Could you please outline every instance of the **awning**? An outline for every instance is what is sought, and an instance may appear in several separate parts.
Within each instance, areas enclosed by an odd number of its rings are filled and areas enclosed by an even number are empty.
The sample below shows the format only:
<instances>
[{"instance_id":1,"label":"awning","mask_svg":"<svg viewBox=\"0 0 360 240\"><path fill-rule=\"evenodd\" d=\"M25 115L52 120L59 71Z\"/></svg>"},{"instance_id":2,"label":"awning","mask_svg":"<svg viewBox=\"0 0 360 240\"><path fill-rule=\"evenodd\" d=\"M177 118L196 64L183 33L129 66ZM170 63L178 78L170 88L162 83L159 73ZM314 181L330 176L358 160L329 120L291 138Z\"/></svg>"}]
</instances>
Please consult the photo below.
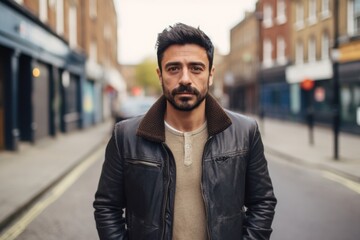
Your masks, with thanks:
<instances>
[{"instance_id":1,"label":"awning","mask_svg":"<svg viewBox=\"0 0 360 240\"><path fill-rule=\"evenodd\" d=\"M85 65L86 73L87 77L93 80L97 81L101 81L103 77L104 73L103 67L94 61L92 60L87 60Z\"/></svg>"},{"instance_id":2,"label":"awning","mask_svg":"<svg viewBox=\"0 0 360 240\"><path fill-rule=\"evenodd\" d=\"M299 83L303 80L305 79L320 80L328 79L332 78L333 74L332 64L330 60L322 60L324 61L313 62L305 64L295 65L289 66L286 70L286 79L288 83Z\"/></svg>"},{"instance_id":3,"label":"awning","mask_svg":"<svg viewBox=\"0 0 360 240\"><path fill-rule=\"evenodd\" d=\"M109 68L105 70L105 76L104 74L105 79L105 83L109 85L113 88L119 93L125 93L126 91L126 83L122 76L118 70L113 68Z\"/></svg>"}]
</instances>

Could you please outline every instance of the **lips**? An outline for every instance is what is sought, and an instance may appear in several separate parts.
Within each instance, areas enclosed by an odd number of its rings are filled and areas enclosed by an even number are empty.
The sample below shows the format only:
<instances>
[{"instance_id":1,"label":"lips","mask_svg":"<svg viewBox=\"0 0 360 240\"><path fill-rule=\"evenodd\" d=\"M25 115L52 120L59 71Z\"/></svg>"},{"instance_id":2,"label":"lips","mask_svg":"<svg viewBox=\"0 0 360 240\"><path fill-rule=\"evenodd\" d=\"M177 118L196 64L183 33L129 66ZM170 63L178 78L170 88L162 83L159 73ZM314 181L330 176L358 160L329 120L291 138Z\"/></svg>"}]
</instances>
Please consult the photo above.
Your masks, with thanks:
<instances>
[{"instance_id":1,"label":"lips","mask_svg":"<svg viewBox=\"0 0 360 240\"><path fill-rule=\"evenodd\" d=\"M196 93L192 92L178 92L174 94L178 95L193 95Z\"/></svg>"}]
</instances>

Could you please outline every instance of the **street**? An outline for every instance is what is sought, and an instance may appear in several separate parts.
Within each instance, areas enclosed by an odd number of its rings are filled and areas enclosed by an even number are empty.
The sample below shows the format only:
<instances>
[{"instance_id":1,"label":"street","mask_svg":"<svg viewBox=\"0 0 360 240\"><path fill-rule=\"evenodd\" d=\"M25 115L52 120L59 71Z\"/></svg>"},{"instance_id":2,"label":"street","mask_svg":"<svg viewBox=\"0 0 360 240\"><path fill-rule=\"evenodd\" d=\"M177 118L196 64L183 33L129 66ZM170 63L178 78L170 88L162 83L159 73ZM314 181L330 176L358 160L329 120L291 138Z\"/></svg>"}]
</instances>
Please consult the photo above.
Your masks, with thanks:
<instances>
[{"instance_id":1,"label":"street","mask_svg":"<svg viewBox=\"0 0 360 240\"><path fill-rule=\"evenodd\" d=\"M94 220L92 203L100 174L103 156L97 159L77 180L61 197L41 213L26 229L16 240L75 240L93 240L98 239Z\"/></svg>"},{"instance_id":2,"label":"street","mask_svg":"<svg viewBox=\"0 0 360 240\"><path fill-rule=\"evenodd\" d=\"M360 221L360 195L338 183L330 180L325 177L329 173L300 166L269 156L269 168L278 202L273 227L274 231L271 239L282 240L354 240L359 239L360 233L359 225Z\"/></svg>"},{"instance_id":3,"label":"street","mask_svg":"<svg viewBox=\"0 0 360 240\"><path fill-rule=\"evenodd\" d=\"M296 165L269 155L269 168L278 201L273 227L272 239L282 240L357 240L360 233L359 225L360 219L360 194L342 185L327 178L327 172ZM52 204L27 226L25 231L16 239L21 240L56 240L60 239L69 240L87 240L98 239L93 218L92 202L100 172L102 162L102 158L98 158L59 199Z\"/></svg>"}]
</instances>

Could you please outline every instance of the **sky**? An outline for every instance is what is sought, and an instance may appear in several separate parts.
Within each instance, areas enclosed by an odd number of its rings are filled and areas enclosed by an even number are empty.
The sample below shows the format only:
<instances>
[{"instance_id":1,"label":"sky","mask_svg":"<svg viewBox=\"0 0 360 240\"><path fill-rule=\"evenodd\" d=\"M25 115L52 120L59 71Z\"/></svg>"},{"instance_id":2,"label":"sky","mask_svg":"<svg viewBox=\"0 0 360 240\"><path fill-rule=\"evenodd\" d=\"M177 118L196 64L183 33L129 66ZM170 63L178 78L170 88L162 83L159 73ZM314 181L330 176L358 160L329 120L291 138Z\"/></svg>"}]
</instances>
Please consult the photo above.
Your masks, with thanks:
<instances>
[{"instance_id":1,"label":"sky","mask_svg":"<svg viewBox=\"0 0 360 240\"><path fill-rule=\"evenodd\" d=\"M119 43L118 47L119 51L118 55L120 64L137 64L147 57L155 57L156 51L155 46L157 35L165 28L175 23L180 22L196 27L199 27L212 39L213 43L220 53L225 54L229 53L229 45L230 29L243 19L245 11L254 11L256 0L179 0L175 1L171 0L113 0L117 4L119 21L118 25L119 29Z\"/></svg>"}]
</instances>

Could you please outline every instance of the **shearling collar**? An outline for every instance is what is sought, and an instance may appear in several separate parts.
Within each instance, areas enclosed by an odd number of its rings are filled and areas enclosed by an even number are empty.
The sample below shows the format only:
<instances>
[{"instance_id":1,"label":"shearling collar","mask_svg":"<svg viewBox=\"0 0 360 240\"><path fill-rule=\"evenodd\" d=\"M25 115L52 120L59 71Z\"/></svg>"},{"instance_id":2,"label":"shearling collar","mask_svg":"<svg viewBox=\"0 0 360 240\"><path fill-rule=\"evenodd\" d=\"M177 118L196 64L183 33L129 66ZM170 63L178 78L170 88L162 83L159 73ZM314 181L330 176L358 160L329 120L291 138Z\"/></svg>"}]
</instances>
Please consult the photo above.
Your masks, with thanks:
<instances>
[{"instance_id":1,"label":"shearling collar","mask_svg":"<svg viewBox=\"0 0 360 240\"><path fill-rule=\"evenodd\" d=\"M164 116L166 108L166 100L164 96L161 96L154 104L145 115L140 123L139 127L137 131L137 135L148 139L153 141L160 142L165 142L165 131ZM221 132L227 128L232 124L230 119L222 108L212 96L208 95L206 99L206 115L208 131L209 136L212 136L216 134Z\"/></svg>"}]
</instances>

